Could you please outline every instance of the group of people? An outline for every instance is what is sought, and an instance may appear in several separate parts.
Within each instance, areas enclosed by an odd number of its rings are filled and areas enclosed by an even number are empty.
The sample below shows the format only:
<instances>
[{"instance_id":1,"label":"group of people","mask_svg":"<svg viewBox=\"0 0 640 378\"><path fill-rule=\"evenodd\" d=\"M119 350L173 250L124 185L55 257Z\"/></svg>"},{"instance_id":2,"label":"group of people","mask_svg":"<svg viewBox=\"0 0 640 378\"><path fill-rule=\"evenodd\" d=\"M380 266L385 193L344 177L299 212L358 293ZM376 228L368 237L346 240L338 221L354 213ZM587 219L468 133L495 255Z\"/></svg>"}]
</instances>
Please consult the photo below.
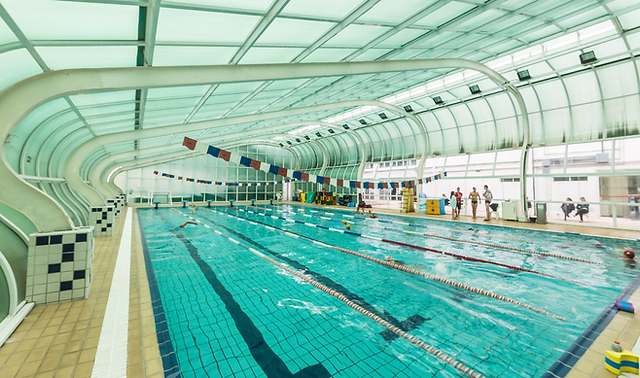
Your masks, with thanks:
<instances>
[{"instance_id":1,"label":"group of people","mask_svg":"<svg viewBox=\"0 0 640 378\"><path fill-rule=\"evenodd\" d=\"M576 213L573 215L574 217L579 216L581 224L583 221L583 216L589 212L589 204L584 203L586 201L585 197L580 197L580 201L582 201L582 203L578 203L577 206L572 203L573 201L569 196L566 199L567 202L562 204L561 208L564 214L564 220L566 220L568 216L570 217L572 212L576 209Z\"/></svg>"},{"instance_id":2,"label":"group of people","mask_svg":"<svg viewBox=\"0 0 640 378\"><path fill-rule=\"evenodd\" d=\"M488 185L484 185L484 191L482 195L476 191L476 187L473 187L473 190L468 197L471 201L473 219L476 219L477 215L477 209L481 196L484 198L486 213L485 221L491 221L491 206L493 198L493 193L489 190ZM458 186L455 191L452 191L448 200L452 210L452 219L456 219L459 218L463 200L463 194ZM442 195L446 198L445 194Z\"/></svg>"}]
</instances>

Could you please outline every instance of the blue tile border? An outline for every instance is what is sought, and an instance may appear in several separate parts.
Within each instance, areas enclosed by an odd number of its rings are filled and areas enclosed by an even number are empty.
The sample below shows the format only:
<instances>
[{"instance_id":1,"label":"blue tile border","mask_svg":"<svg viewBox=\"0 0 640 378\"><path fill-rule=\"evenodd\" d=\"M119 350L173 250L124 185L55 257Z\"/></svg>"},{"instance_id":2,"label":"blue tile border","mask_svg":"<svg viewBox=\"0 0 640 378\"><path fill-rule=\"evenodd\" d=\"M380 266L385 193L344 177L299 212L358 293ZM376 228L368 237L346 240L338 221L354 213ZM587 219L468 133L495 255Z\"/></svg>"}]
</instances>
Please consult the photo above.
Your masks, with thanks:
<instances>
[{"instance_id":1,"label":"blue tile border","mask_svg":"<svg viewBox=\"0 0 640 378\"><path fill-rule=\"evenodd\" d=\"M141 219L138 215L138 222L142 245L148 281L150 290L151 300L156 326L156 333L165 378L180 378L181 374L167 325L155 275L152 265Z\"/></svg>"},{"instance_id":2,"label":"blue tile border","mask_svg":"<svg viewBox=\"0 0 640 378\"><path fill-rule=\"evenodd\" d=\"M615 299L610 305L606 307L603 311L594 321L558 359L540 378L564 378L566 375L575 365L600 334L609 324L618 312L615 304L615 300L628 300L632 293L636 291L640 285L640 272Z\"/></svg>"}]
</instances>

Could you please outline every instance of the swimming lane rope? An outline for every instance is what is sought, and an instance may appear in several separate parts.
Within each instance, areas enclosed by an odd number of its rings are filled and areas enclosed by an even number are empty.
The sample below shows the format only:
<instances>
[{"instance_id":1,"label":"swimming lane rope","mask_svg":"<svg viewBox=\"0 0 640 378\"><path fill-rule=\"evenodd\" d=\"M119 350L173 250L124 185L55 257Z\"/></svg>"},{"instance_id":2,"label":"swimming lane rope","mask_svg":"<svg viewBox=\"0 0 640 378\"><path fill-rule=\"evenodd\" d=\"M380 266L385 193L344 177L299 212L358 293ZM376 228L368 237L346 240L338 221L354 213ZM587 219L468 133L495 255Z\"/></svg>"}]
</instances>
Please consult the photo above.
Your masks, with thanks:
<instances>
[{"instance_id":1,"label":"swimming lane rope","mask_svg":"<svg viewBox=\"0 0 640 378\"><path fill-rule=\"evenodd\" d=\"M401 242L393 240L380 238L360 233L322 226L311 223L304 222L288 218L271 215L267 215L244 209L240 209L235 207L229 209L268 216L275 219L279 219L315 227L343 233L349 235L362 237L398 245L448 256L468 261L494 265L509 269L543 276L548 278L557 279L582 285L586 285L580 282L539 272L532 270L515 266L487 260L471 257L435 249ZM328 220L332 218L324 218Z\"/></svg>"},{"instance_id":2,"label":"swimming lane rope","mask_svg":"<svg viewBox=\"0 0 640 378\"><path fill-rule=\"evenodd\" d=\"M616 267L616 266L608 264L570 256L565 256L551 253L535 251L528 249L513 247L475 241L458 239L450 237L418 232L381 227L381 228L386 230L405 233L415 235L419 235L447 240L457 242L467 243L508 250L540 255L550 257L558 258L575 261L598 265ZM392 222L394 223L417 227L421 226L405 222ZM389 222L387 221L368 218L371 220L375 220L379 222ZM325 212L325 214L332 214L334 213L329 213ZM446 230L451 231L459 231L457 230ZM513 239L517 241L522 239ZM436 227L428 226L434 228Z\"/></svg>"},{"instance_id":3,"label":"swimming lane rope","mask_svg":"<svg viewBox=\"0 0 640 378\"><path fill-rule=\"evenodd\" d=\"M485 378L483 375L475 371L430 345L395 326L353 302L342 294L326 286L321 284L284 264L279 262L248 246L228 236L204 223L205 227L228 240L245 248L257 256L262 258L303 280L323 291L342 301L350 307L366 316L418 347L440 360L466 375L473 378ZM195 221L196 219L188 215L177 211L182 215ZM206 209L210 211L215 210Z\"/></svg>"},{"instance_id":4,"label":"swimming lane rope","mask_svg":"<svg viewBox=\"0 0 640 378\"><path fill-rule=\"evenodd\" d=\"M383 260L354 251L343 248L330 245L293 232L284 230L261 222L253 221L239 217L235 218L254 224L260 224L270 229L282 232L289 236L303 239L319 245L363 258L392 268L421 276L425 278L479 294L503 301L526 308L535 312L540 313L566 322L566 318L554 314L547 311L501 295L496 294L486 290L474 287L451 280L432 275L424 272L401 265L396 263ZM204 209L213 212L219 212L216 210ZM231 216L229 213L220 213ZM296 223L302 223L297 220ZM237 210L236 208L228 208ZM264 214L254 213L259 214L265 216ZM327 228L320 226L320 228Z\"/></svg>"},{"instance_id":5,"label":"swimming lane rope","mask_svg":"<svg viewBox=\"0 0 640 378\"><path fill-rule=\"evenodd\" d=\"M383 223L389 223L409 226L419 228L426 228L446 231L451 232L464 233L474 235L478 235L475 231L457 230L458 229L439 227L431 225L426 225L406 222L385 220L379 219L369 219L367 220ZM537 241L535 240L516 238L504 236L500 236L501 239L504 239L518 241L529 243L537 243ZM585 248L600 248L593 245L580 244L580 245L573 244L568 247L574 247L579 246ZM329 215L335 215L333 213L309 210L312 212L320 212ZM354 216L342 214L343 217L347 217L354 218ZM304 212L304 209L297 210ZM561 233L557 234L561 236ZM492 237L496 237L493 234ZM558 245L564 245L563 243Z\"/></svg>"}]
</instances>

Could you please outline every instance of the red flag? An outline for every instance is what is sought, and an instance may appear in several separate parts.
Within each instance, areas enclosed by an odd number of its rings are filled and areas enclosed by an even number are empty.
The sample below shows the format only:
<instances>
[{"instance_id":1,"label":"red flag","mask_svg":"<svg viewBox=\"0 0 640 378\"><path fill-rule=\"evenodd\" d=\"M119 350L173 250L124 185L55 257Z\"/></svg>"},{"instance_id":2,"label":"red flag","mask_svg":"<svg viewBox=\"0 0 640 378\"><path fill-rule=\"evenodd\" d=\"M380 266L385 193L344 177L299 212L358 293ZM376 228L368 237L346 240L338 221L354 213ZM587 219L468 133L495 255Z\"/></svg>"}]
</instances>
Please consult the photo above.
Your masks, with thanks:
<instances>
[{"instance_id":1,"label":"red flag","mask_svg":"<svg viewBox=\"0 0 640 378\"><path fill-rule=\"evenodd\" d=\"M278 175L284 176L286 177L287 175L287 171L289 171L285 168L279 167L278 171Z\"/></svg>"},{"instance_id":2,"label":"red flag","mask_svg":"<svg viewBox=\"0 0 640 378\"><path fill-rule=\"evenodd\" d=\"M260 170L261 164L261 162L256 160L251 159L250 167L255 169L256 170Z\"/></svg>"},{"instance_id":3,"label":"red flag","mask_svg":"<svg viewBox=\"0 0 640 378\"><path fill-rule=\"evenodd\" d=\"M388 189L389 186L387 182L384 182L383 184L383 188L386 189Z\"/></svg>"},{"instance_id":4,"label":"red flag","mask_svg":"<svg viewBox=\"0 0 640 378\"><path fill-rule=\"evenodd\" d=\"M185 137L183 141L183 146L185 146L191 150L194 150L196 146L197 142L196 140L186 137Z\"/></svg>"},{"instance_id":5,"label":"red flag","mask_svg":"<svg viewBox=\"0 0 640 378\"><path fill-rule=\"evenodd\" d=\"M229 162L230 158L230 154L231 155L229 151L226 151L221 149L219 153L219 158L221 158L226 161Z\"/></svg>"},{"instance_id":6,"label":"red flag","mask_svg":"<svg viewBox=\"0 0 640 378\"><path fill-rule=\"evenodd\" d=\"M361 182L357 181L355 181L355 187L357 188L361 188Z\"/></svg>"},{"instance_id":7,"label":"red flag","mask_svg":"<svg viewBox=\"0 0 640 378\"><path fill-rule=\"evenodd\" d=\"M301 173L301 180L307 182L309 181L309 174L305 173Z\"/></svg>"},{"instance_id":8,"label":"red flag","mask_svg":"<svg viewBox=\"0 0 640 378\"><path fill-rule=\"evenodd\" d=\"M184 177L180 176L179 175L178 180L182 180L183 178Z\"/></svg>"},{"instance_id":9,"label":"red flag","mask_svg":"<svg viewBox=\"0 0 640 378\"><path fill-rule=\"evenodd\" d=\"M337 179L337 185L338 187L342 187L344 186L343 181L343 179Z\"/></svg>"},{"instance_id":10,"label":"red flag","mask_svg":"<svg viewBox=\"0 0 640 378\"><path fill-rule=\"evenodd\" d=\"M156 175L158 175L159 172L158 171L154 171L152 172Z\"/></svg>"},{"instance_id":11,"label":"red flag","mask_svg":"<svg viewBox=\"0 0 640 378\"><path fill-rule=\"evenodd\" d=\"M330 180L332 180L328 177L324 177L324 184L329 185L330 185Z\"/></svg>"}]
</instances>

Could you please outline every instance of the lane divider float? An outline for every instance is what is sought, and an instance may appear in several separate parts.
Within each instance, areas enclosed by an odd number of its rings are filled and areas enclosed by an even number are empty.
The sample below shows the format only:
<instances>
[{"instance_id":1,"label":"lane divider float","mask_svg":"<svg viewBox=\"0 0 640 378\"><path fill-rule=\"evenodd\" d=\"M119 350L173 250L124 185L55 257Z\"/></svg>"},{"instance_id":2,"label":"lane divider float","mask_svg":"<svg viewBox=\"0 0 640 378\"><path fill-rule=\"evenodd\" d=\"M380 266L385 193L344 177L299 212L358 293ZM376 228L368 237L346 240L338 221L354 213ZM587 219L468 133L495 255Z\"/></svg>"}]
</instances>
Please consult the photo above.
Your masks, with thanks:
<instances>
[{"instance_id":1,"label":"lane divider float","mask_svg":"<svg viewBox=\"0 0 640 378\"><path fill-rule=\"evenodd\" d=\"M432 275L397 263L379 259L365 254L343 248L330 245L290 231L286 231L277 227L259 222L257 223L269 229L282 232L289 236L302 239L324 247L329 248L366 259L388 267L418 275L422 277L472 292L520 306L532 311L546 315L565 322L566 318L557 315L547 311L524 303L483 289L477 288L451 280ZM237 219L255 224L251 220L236 216ZM219 212L215 210L207 209L209 212Z\"/></svg>"},{"instance_id":2,"label":"lane divider float","mask_svg":"<svg viewBox=\"0 0 640 378\"><path fill-rule=\"evenodd\" d=\"M350 307L380 324L394 333L459 371L472 378L486 378L486 377L470 368L439 350L419 339L411 335L353 302L342 294L326 286L321 284L284 264L279 262L252 248L224 234L218 230L203 225L211 230L215 233L248 250L257 256L266 260L323 291L342 301ZM195 221L196 219L188 215L177 211L182 215ZM210 211L214 210L206 209Z\"/></svg>"},{"instance_id":3,"label":"lane divider float","mask_svg":"<svg viewBox=\"0 0 640 378\"><path fill-rule=\"evenodd\" d=\"M398 221L394 221L381 219L377 219L365 218L370 221L374 221L382 223L388 223L409 226L419 228L427 228L447 231L450 232L464 233L474 235L479 235L474 231L459 230L450 228L432 226L434 225L428 225ZM535 240L530 240L526 239L516 238L505 236L500 236L501 239L505 239L524 242L531 243L535 243ZM586 248L599 248L593 245L582 244L578 245L571 245L568 247L574 247L578 246ZM580 233L561 232L565 234L569 234L580 235ZM305 211L303 208L298 211ZM349 215L342 215L344 216L353 217Z\"/></svg>"},{"instance_id":4,"label":"lane divider float","mask_svg":"<svg viewBox=\"0 0 640 378\"><path fill-rule=\"evenodd\" d=\"M539 275L544 277L566 281L585 286L588 286L581 282L559 277L528 269L515 266L492 261L462 255L426 247L415 245L393 240L376 237L347 230L343 230L290 219L273 215L270 215L271 218L302 224L332 231L371 239L379 241L425 251L448 256L463 260L474 262L494 265L513 270ZM229 208L231 209L250 213L261 214L250 210L235 208Z\"/></svg>"}]
</instances>

